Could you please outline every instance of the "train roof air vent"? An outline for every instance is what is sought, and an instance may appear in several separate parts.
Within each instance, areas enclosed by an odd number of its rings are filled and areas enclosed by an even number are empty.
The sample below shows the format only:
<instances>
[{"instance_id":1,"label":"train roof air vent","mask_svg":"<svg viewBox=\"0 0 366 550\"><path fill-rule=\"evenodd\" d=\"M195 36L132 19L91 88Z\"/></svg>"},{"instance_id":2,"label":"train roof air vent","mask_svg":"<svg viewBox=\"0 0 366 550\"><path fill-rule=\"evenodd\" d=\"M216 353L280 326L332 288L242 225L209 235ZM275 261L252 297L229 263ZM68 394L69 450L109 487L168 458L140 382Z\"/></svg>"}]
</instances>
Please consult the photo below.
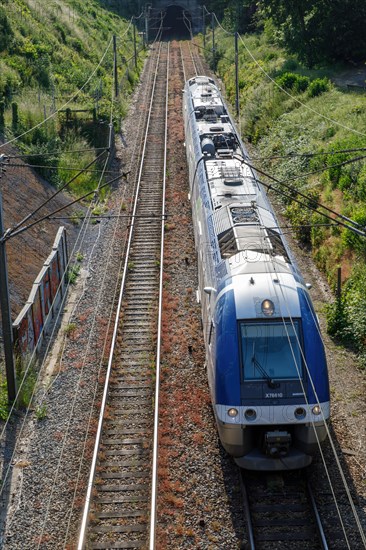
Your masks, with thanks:
<instances>
[{"instance_id":1,"label":"train roof air vent","mask_svg":"<svg viewBox=\"0 0 366 550\"><path fill-rule=\"evenodd\" d=\"M251 224L259 222L257 211L251 206L244 206L240 207L231 208L231 214L233 223L236 224L251 223Z\"/></svg>"},{"instance_id":2,"label":"train roof air vent","mask_svg":"<svg viewBox=\"0 0 366 550\"><path fill-rule=\"evenodd\" d=\"M243 182L241 178L225 178L224 180L224 184L228 186L234 186L241 185Z\"/></svg>"},{"instance_id":3,"label":"train roof air vent","mask_svg":"<svg viewBox=\"0 0 366 550\"><path fill-rule=\"evenodd\" d=\"M220 126L212 126L209 128L210 132L222 132L224 131L224 127Z\"/></svg>"}]
</instances>

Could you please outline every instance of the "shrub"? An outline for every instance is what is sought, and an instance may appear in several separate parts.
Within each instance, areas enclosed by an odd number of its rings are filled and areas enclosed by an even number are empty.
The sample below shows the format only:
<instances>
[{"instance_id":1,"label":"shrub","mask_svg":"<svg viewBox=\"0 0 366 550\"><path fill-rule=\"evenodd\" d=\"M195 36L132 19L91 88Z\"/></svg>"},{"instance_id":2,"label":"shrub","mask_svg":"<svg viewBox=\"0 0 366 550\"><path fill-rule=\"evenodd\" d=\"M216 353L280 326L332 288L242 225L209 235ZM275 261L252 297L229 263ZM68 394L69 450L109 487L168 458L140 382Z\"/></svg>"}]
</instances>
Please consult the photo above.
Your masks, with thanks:
<instances>
[{"instance_id":1,"label":"shrub","mask_svg":"<svg viewBox=\"0 0 366 550\"><path fill-rule=\"evenodd\" d=\"M283 88L288 90L292 89L298 77L299 76L294 73L287 72L287 73L282 74L281 76L276 79L277 84Z\"/></svg>"},{"instance_id":2,"label":"shrub","mask_svg":"<svg viewBox=\"0 0 366 550\"><path fill-rule=\"evenodd\" d=\"M329 90L329 81L326 77L322 79L316 79L311 82L308 88L308 93L309 97L316 97Z\"/></svg>"},{"instance_id":3,"label":"shrub","mask_svg":"<svg viewBox=\"0 0 366 550\"><path fill-rule=\"evenodd\" d=\"M298 75L293 87L294 91L298 93L302 93L303 92L308 88L310 81L309 77Z\"/></svg>"},{"instance_id":4,"label":"shrub","mask_svg":"<svg viewBox=\"0 0 366 550\"><path fill-rule=\"evenodd\" d=\"M292 90L297 93L302 93L308 88L310 81L308 77L296 74L297 73L286 72L276 79L277 84L278 84L283 88L287 90Z\"/></svg>"},{"instance_id":5,"label":"shrub","mask_svg":"<svg viewBox=\"0 0 366 550\"><path fill-rule=\"evenodd\" d=\"M292 201L290 205L286 209L286 216L290 219L291 223L294 227L294 231L299 241L304 245L311 245L312 227L314 214L312 208L314 208L319 199L319 192L313 189L308 192L307 195L308 199L299 198L299 202Z\"/></svg>"},{"instance_id":6,"label":"shrub","mask_svg":"<svg viewBox=\"0 0 366 550\"><path fill-rule=\"evenodd\" d=\"M366 238L360 235L349 229L345 229L342 235L342 240L345 246L366 257ZM366 226L366 206L363 205L358 208L358 210L352 214L352 219L365 229Z\"/></svg>"},{"instance_id":7,"label":"shrub","mask_svg":"<svg viewBox=\"0 0 366 550\"><path fill-rule=\"evenodd\" d=\"M366 351L366 296L364 291L366 284L366 266L363 262L355 265L351 275L344 287L341 299L328 306L326 311L327 321L327 329L330 334L340 339L344 344L357 350L360 354L360 358L364 362Z\"/></svg>"},{"instance_id":8,"label":"shrub","mask_svg":"<svg viewBox=\"0 0 366 550\"><path fill-rule=\"evenodd\" d=\"M334 337L342 340L345 334L345 330L347 326L347 321L344 302L340 299L330 304L327 304L325 309L327 325L327 333Z\"/></svg>"},{"instance_id":9,"label":"shrub","mask_svg":"<svg viewBox=\"0 0 366 550\"><path fill-rule=\"evenodd\" d=\"M282 69L284 72L288 72L296 70L298 67L298 62L297 60L293 58L288 58L284 63Z\"/></svg>"}]
</instances>

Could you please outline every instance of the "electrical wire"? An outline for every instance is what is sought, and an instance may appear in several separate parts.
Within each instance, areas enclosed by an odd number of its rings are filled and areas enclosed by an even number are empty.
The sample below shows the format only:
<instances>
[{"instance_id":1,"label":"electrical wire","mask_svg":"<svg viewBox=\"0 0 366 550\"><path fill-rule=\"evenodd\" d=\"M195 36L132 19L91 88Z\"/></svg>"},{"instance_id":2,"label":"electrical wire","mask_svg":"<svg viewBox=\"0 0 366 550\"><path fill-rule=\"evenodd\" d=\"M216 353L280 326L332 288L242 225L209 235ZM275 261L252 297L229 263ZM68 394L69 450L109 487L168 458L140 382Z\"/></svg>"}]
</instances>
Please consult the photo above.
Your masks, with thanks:
<instances>
[{"instance_id":1,"label":"electrical wire","mask_svg":"<svg viewBox=\"0 0 366 550\"><path fill-rule=\"evenodd\" d=\"M79 175L86 172L91 173L100 173L104 168L97 169L85 168L74 166L62 166L42 165L25 163L23 164L18 163L14 163L7 166L10 168L14 167L19 168L42 169L52 170L73 171L78 171ZM107 170L103 173L110 174L115 174L118 172L111 170Z\"/></svg>"},{"instance_id":2,"label":"electrical wire","mask_svg":"<svg viewBox=\"0 0 366 550\"><path fill-rule=\"evenodd\" d=\"M213 15L217 23L218 27L220 27L222 31L226 33L226 34L230 36L234 36L235 33L227 31L221 24L217 17L215 13Z\"/></svg>"},{"instance_id":3,"label":"electrical wire","mask_svg":"<svg viewBox=\"0 0 366 550\"><path fill-rule=\"evenodd\" d=\"M12 228L7 231L8 236L10 235L25 223L38 212L67 187L76 179L81 175L82 171L81 172L72 177L71 179L59 188L56 192L52 194L49 198L42 202L40 206L26 216ZM87 166L83 169L87 169L101 158L105 151L101 152L94 160L87 164ZM1 236L0 240L4 239Z\"/></svg>"},{"instance_id":4,"label":"electrical wire","mask_svg":"<svg viewBox=\"0 0 366 550\"><path fill-rule=\"evenodd\" d=\"M78 150L72 150L66 151L56 150L52 152L36 153L26 153L18 155L6 155L7 158L11 160L14 159L23 159L21 158L32 156L32 157L41 156L45 157L48 156L55 156L61 154L71 154L92 152L94 153L100 151L104 151L108 149L104 147L102 148L89 148Z\"/></svg>"},{"instance_id":5,"label":"electrical wire","mask_svg":"<svg viewBox=\"0 0 366 550\"><path fill-rule=\"evenodd\" d=\"M48 517L52 498L54 489L61 465L66 441L66 435L63 439L62 449L60 454L56 472L54 476L54 482L52 485L43 519L42 529L40 534L39 541L43 540L43 535ZM96 202L98 204L99 192L106 184L102 184L104 173L107 168L110 159L111 151L111 147L108 148L108 154L105 160L103 169L96 189L93 196L97 199ZM109 126L110 130L109 141L112 139L114 102L113 100L114 94L113 86L111 86L110 115L110 122ZM86 362L87 353L91 346L89 345L92 341L92 330L89 335L88 345L84 353L84 359L82 368L80 369L79 382L80 383ZM76 404L77 392L75 392L68 423L66 434L68 434L74 412L74 408ZM96 310L95 308L92 325L94 326L96 319ZM40 546L41 542L39 542L38 549Z\"/></svg>"},{"instance_id":6,"label":"electrical wire","mask_svg":"<svg viewBox=\"0 0 366 550\"><path fill-rule=\"evenodd\" d=\"M366 151L366 147L359 147L361 148L345 149L324 152L312 153L304 152L306 153L293 153L291 152L286 155L276 155L265 157L251 156L252 160L256 160L260 161L288 159L295 158L311 158L319 156L332 156L340 154L352 153L355 152Z\"/></svg>"},{"instance_id":7,"label":"electrical wire","mask_svg":"<svg viewBox=\"0 0 366 550\"><path fill-rule=\"evenodd\" d=\"M327 466L324 459L323 462L326 469L327 474L329 483L332 491L334 500L336 505L339 517L348 547L350 548L348 539L344 524L337 501L329 474ZM285 329L288 335L289 344L290 344L293 357L298 373L298 377L302 386L303 382L300 375L300 368L297 363L296 356L292 347L291 339L286 325L285 320L281 311L280 311L283 321ZM298 341L302 355L303 361L307 369L308 374L312 387L315 396L319 405L320 405L319 398L315 389L311 374L310 374L309 370L304 353L301 347L301 343ZM288 305L286 297L284 295L282 285L281 290L286 306L288 310L288 314L291 320L293 326L293 330L296 337L299 340L297 334L291 315ZM351 498L347 484L345 484L345 488L351 504L353 508L355 518L358 525L360 528L359 520ZM269 250L269 241L267 241L268 245L268 252L267 256L272 264L272 269L276 273L278 273L277 268L274 261L271 256L271 250ZM247 162L243 160L242 162L248 166L251 170L255 169ZM303 392L307 402L309 404L307 400L305 388L303 387ZM315 432L319 447L320 449L320 443L317 435L315 430ZM326 422L321 408L324 424L326 425ZM274 284L274 288L275 294L277 294L277 290ZM207 183L208 189L210 189L209 183ZM256 180L258 184L262 183ZM343 473L341 470L341 476ZM330 437L329 430L328 432ZM335 458L338 460L338 457Z\"/></svg>"},{"instance_id":8,"label":"electrical wire","mask_svg":"<svg viewBox=\"0 0 366 550\"><path fill-rule=\"evenodd\" d=\"M261 65L254 56L247 46L242 37L238 32L238 37L239 37L244 47L248 54L257 66L274 85L283 92L289 97L308 110L328 121L333 123L343 128L356 134L361 136L366 137L366 133L356 130L335 120L328 117L317 111L291 94L284 88L277 83ZM227 35L232 36L233 34L228 31L222 26L217 17L216 14L213 14L216 21L218 25Z\"/></svg>"},{"instance_id":9,"label":"electrical wire","mask_svg":"<svg viewBox=\"0 0 366 550\"><path fill-rule=\"evenodd\" d=\"M259 182L269 190L271 189L289 199L298 203L303 206L316 212L336 223L362 236L366 236L365 228L355 221L347 217L320 203L314 199L305 195L294 187L288 184L283 180L279 180L260 169L254 166L245 159L244 158L235 156L234 158L236 158L245 164L251 169L267 177L278 184L290 190L295 196L286 193L278 189L271 184L261 181ZM319 207L330 213L340 218L340 220L336 220L328 215L318 210ZM305 203L296 198L297 196L301 197L309 203ZM347 225L351 223L354 227Z\"/></svg>"},{"instance_id":10,"label":"electrical wire","mask_svg":"<svg viewBox=\"0 0 366 550\"><path fill-rule=\"evenodd\" d=\"M134 149L131 156L131 159L135 158L135 152L137 149L137 140L136 140L134 145ZM53 334L52 332L51 339L48 345L45 356L46 357L52 340ZM140 121L139 130L140 128L141 130L142 126L143 117L140 117ZM150 63L149 66L149 70L148 74L150 77L151 73L152 66ZM84 235L86 234L86 230L87 226L85 222L83 225L85 229ZM73 252L74 254L76 249L77 249L78 243L76 243ZM58 315L59 316L62 309L61 305ZM89 211L93 210L92 209L92 204L89 208ZM121 203L121 207L122 209L123 202L122 200ZM89 218L85 218L90 220L90 215ZM26 412L29 413L29 410Z\"/></svg>"},{"instance_id":11,"label":"electrical wire","mask_svg":"<svg viewBox=\"0 0 366 550\"><path fill-rule=\"evenodd\" d=\"M249 49L246 45L241 35L238 35L247 52L251 58L258 67L273 84L284 93L293 100L306 109L310 111L324 119L344 129L361 136L366 137L366 134L348 126L341 123L317 111L311 107L294 96L276 82L261 65L256 59Z\"/></svg>"}]
</instances>

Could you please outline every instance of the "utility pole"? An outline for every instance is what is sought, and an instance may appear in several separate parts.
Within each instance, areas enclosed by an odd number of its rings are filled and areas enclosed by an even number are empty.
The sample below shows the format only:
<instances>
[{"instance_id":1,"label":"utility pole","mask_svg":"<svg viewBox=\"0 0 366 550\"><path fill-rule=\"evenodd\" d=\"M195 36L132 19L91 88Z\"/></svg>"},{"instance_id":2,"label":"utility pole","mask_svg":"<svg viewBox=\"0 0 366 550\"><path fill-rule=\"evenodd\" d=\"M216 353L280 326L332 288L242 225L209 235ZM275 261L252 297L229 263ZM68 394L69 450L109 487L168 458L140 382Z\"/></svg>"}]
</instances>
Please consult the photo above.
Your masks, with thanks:
<instances>
[{"instance_id":1,"label":"utility pole","mask_svg":"<svg viewBox=\"0 0 366 550\"><path fill-rule=\"evenodd\" d=\"M3 223L2 196L0 191L0 303L2 318L2 324L7 383L8 400L10 404L14 403L16 398L17 390L14 358L13 349L13 330L12 325L10 303L8 281L5 238ZM0 177L3 170L3 164L6 159L5 155L0 155Z\"/></svg>"},{"instance_id":2,"label":"utility pole","mask_svg":"<svg viewBox=\"0 0 366 550\"><path fill-rule=\"evenodd\" d=\"M114 61L114 74L115 94L115 98L119 97L118 96L118 79L117 60L117 50L116 35L113 35L113 41Z\"/></svg>"},{"instance_id":3,"label":"utility pole","mask_svg":"<svg viewBox=\"0 0 366 550\"><path fill-rule=\"evenodd\" d=\"M213 62L213 66L215 63L215 33L214 16L214 12L212 12L211 16L212 34L212 50Z\"/></svg>"},{"instance_id":4,"label":"utility pole","mask_svg":"<svg viewBox=\"0 0 366 550\"><path fill-rule=\"evenodd\" d=\"M133 32L134 50L134 59L135 67L137 70L137 54L136 37L136 21L134 17L133 19Z\"/></svg>"},{"instance_id":5,"label":"utility pole","mask_svg":"<svg viewBox=\"0 0 366 550\"><path fill-rule=\"evenodd\" d=\"M152 5L148 4L145 7L145 36L146 46L148 46L149 40L149 17L151 6Z\"/></svg>"},{"instance_id":6,"label":"utility pole","mask_svg":"<svg viewBox=\"0 0 366 550\"><path fill-rule=\"evenodd\" d=\"M235 103L236 107L236 115L238 119L239 117L239 70L238 49L238 32L235 32L235 73L236 93L236 99Z\"/></svg>"},{"instance_id":7,"label":"utility pole","mask_svg":"<svg viewBox=\"0 0 366 550\"><path fill-rule=\"evenodd\" d=\"M202 28L203 38L203 42L204 50L206 47L206 35L205 18L205 6L202 6Z\"/></svg>"}]
</instances>

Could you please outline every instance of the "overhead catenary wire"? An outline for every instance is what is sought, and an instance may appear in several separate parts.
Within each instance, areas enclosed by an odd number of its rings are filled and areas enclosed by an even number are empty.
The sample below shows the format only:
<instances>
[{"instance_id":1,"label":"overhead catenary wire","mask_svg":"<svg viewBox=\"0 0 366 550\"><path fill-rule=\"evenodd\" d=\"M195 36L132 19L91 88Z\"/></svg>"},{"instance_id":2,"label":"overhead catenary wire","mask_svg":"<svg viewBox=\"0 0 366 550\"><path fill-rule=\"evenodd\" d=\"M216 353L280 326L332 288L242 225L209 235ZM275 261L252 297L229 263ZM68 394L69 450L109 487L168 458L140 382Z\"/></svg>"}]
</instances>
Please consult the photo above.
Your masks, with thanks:
<instances>
[{"instance_id":1,"label":"overhead catenary wire","mask_svg":"<svg viewBox=\"0 0 366 550\"><path fill-rule=\"evenodd\" d=\"M281 293L282 301L285 305L286 309L286 317L290 321L297 343L298 348L301 354L301 360L306 370L316 401L319 406L323 421L326 428L328 437L331 438L326 422L322 408L306 358L301 342L296 330L295 325L284 290L281 283L281 277L276 264L272 256L269 244L269 240L264 240L267 244L267 258L265 261L265 268L272 281L272 270L276 274L276 279L278 283L272 283L272 288L279 302L279 292ZM326 463L317 432L314 428L314 433L316 438L318 447L320 452L335 505L348 548L350 549L349 539L346 531L340 508L337 501L333 485L330 476L328 467ZM298 362L293 346L284 313L280 307L280 315L287 337L297 374L307 404L309 407L309 402L301 373L302 367ZM314 317L314 322L319 332L318 322ZM271 264L273 270L266 269L269 263ZM357 523L358 518L356 510L354 510L356 522ZM348 496L348 486L344 485ZM351 507L353 502L351 498ZM336 460L339 458L335 455ZM263 226L263 233L265 229ZM313 309L309 306L311 311Z\"/></svg>"},{"instance_id":2,"label":"overhead catenary wire","mask_svg":"<svg viewBox=\"0 0 366 550\"><path fill-rule=\"evenodd\" d=\"M15 231L41 210L45 206L53 199L58 195L74 181L80 176L83 171L81 171L70 179L48 198L44 201L34 210L28 214L19 222L12 228L8 231L8 235L13 234L14 230ZM89 163L87 165L84 169L88 168L100 159L105 152L105 150L101 153L94 159Z\"/></svg>"},{"instance_id":3,"label":"overhead catenary wire","mask_svg":"<svg viewBox=\"0 0 366 550\"><path fill-rule=\"evenodd\" d=\"M324 425L327 427L321 403L318 396L314 383L312 375L309 368L301 342L296 330L294 320L291 314L290 308L281 283L276 284L272 283L272 287L277 298L279 301L278 292L280 292L282 297L282 301L285 305L287 312L286 318L290 321L294 335L296 339L298 348L300 350L301 360L306 370L316 401L320 408L320 411ZM318 447L320 452L335 505L348 548L350 549L349 541L340 509L337 500L332 482L330 476L328 467L326 463L317 432L314 425L314 432ZM297 374L302 389L306 404L310 406L302 374L301 375L302 367L298 362L288 329L287 323L281 308L280 309L280 314L287 337ZM265 268L270 263L278 281L282 281L275 262L271 255L268 242L268 259L265 263ZM268 271L268 274L272 276L272 272ZM316 423L311 419L313 425ZM328 435L330 435L328 429Z\"/></svg>"},{"instance_id":4,"label":"overhead catenary wire","mask_svg":"<svg viewBox=\"0 0 366 550\"><path fill-rule=\"evenodd\" d=\"M288 302L281 284L277 285L273 284L273 288L277 296L279 287L287 311L287 315L292 325L295 336L302 358L302 360L306 368L309 380L318 405L319 405L325 428L342 481L349 502L362 540L366 548L366 537L364 532L355 506L337 453L333 439L328 426L325 420L320 401L315 387L314 382L308 367L305 355L300 339L295 329L294 320L290 311ZM318 445L329 484L345 538L348 548L351 549L349 539L345 527L341 512L330 476L329 469L326 462L316 430L314 430ZM301 385L304 385L300 375L300 367L297 363L295 355L292 349L292 345L283 314L281 309L281 315L293 356ZM320 330L318 321L314 316L309 300L305 292L305 297L312 315L323 345L324 343ZM279 276L274 260L269 253L270 262L275 273ZM305 388L303 388L304 394L306 398Z\"/></svg>"},{"instance_id":5,"label":"overhead catenary wire","mask_svg":"<svg viewBox=\"0 0 366 550\"><path fill-rule=\"evenodd\" d=\"M51 156L55 156L59 154L77 154L91 152L95 153L101 151L106 151L108 147L103 147L99 148L91 148L71 150L66 151L62 150L57 150L50 152L34 153L36 152L29 153L25 153L17 155L6 155L7 158L11 160L14 159L20 159L31 156L32 157L43 156L41 157Z\"/></svg>"},{"instance_id":6,"label":"overhead catenary wire","mask_svg":"<svg viewBox=\"0 0 366 550\"><path fill-rule=\"evenodd\" d=\"M327 471L328 478L332 491L334 500L336 504L340 520L345 537L347 542L347 546L350 548L349 542L342 517L336 499L334 491L329 475L326 464L324 459L324 465ZM355 517L358 527L360 527L359 520L356 511L353 506L354 514L355 512ZM350 496L347 484L345 486L347 493L347 494L350 498ZM313 384L313 390L316 396L316 394L315 389ZM291 342L289 336L289 334L288 336L291 346ZM352 498L350 501L352 507ZM320 442L318 441L319 446L320 446ZM283 291L282 287L280 291ZM295 334L296 334L295 328L294 330ZM306 395L305 391L303 395ZM319 402L318 396L317 398L318 402ZM291 319L292 323L293 325L293 321ZM267 187L271 187L269 186L267 185ZM296 359L295 356L294 359ZM343 474L343 472L340 473ZM252 169L254 168L253 166ZM257 182L260 183L262 182ZM324 421L324 416L323 419Z\"/></svg>"},{"instance_id":7,"label":"overhead catenary wire","mask_svg":"<svg viewBox=\"0 0 366 550\"><path fill-rule=\"evenodd\" d=\"M62 449L57 466L56 472L54 477L55 479L55 483L52 484L52 488L50 493L45 512L39 541L42 540L50 509L51 500L61 464L64 446L66 441L64 437L63 442ZM109 182L102 184L104 172L107 168L110 159L111 151L111 146L108 149L108 154L105 160L103 169L97 187L94 191L94 197L99 201L99 192L104 186L111 184ZM110 122L109 126L110 132L109 137L110 143L112 138L114 102L113 100L114 96L114 90L112 85L111 90L110 113ZM77 392L75 392L71 410L73 411L76 403ZM88 346L83 356L86 358L87 351L89 348L89 344L92 340L91 333L89 335ZM95 323L96 317L96 310L95 308L94 313L93 323ZM73 415L72 413L69 417L69 421L68 430ZM81 380L82 373L80 373L79 380ZM39 542L38 549L42 543ZM82 366L85 367L85 361ZM120 175L117 179L118 179L122 176Z\"/></svg>"},{"instance_id":8,"label":"overhead catenary wire","mask_svg":"<svg viewBox=\"0 0 366 550\"><path fill-rule=\"evenodd\" d=\"M363 532L361 524L350 493L345 477L336 452L335 447L330 435L328 426L326 426L327 432L331 442L332 448L342 479L347 495L349 501L351 505L352 511L355 518L358 529L365 546L366 546L365 534ZM350 549L351 548L341 513L329 473L329 470L326 464L325 458L321 448L317 433L316 437L326 472L327 477L332 493L345 538L347 546ZM319 404L319 401L311 376L310 379L313 389L313 390ZM284 319L283 320L290 346L292 346L291 342ZM303 351L300 347L304 362L306 363ZM299 338L293 325L293 329L297 339ZM296 363L299 378L301 380L299 369ZM272 188L272 185L264 184L268 188ZM270 260L274 265L274 260L269 255ZM296 358L292 349L293 358L296 362ZM294 324L290 313L291 323ZM286 302L287 310L289 305ZM355 223L352 219L350 223ZM283 294L283 290L281 286L281 291ZM323 415L323 419L326 425L326 423ZM277 294L277 289L274 290ZM303 395L306 395L305 390ZM310 201L312 199L306 198ZM354 230L356 228L349 228ZM297 190L294 191L298 194ZM260 183L264 183L257 180ZM364 231L362 235L365 235ZM275 265L274 268L276 272ZM307 364L306 367L308 371Z\"/></svg>"},{"instance_id":9,"label":"overhead catenary wire","mask_svg":"<svg viewBox=\"0 0 366 550\"><path fill-rule=\"evenodd\" d=\"M314 109L294 96L288 91L277 83L261 65L257 60L248 47L241 36L238 32L238 37L243 45L248 54L256 65L271 82L279 89L289 97L308 110L319 116L324 119L335 124L340 127L361 136L366 137L366 133L359 131L325 115ZM223 32L230 36L233 36L233 33L228 31L222 26L217 17L215 13L213 15L216 21L218 26L222 29Z\"/></svg>"},{"instance_id":10,"label":"overhead catenary wire","mask_svg":"<svg viewBox=\"0 0 366 550\"><path fill-rule=\"evenodd\" d=\"M267 177L276 183L290 190L293 194L293 196L273 186L272 184L261 181L259 182L269 190L272 189L276 192L293 201L297 202L303 206L315 211L339 225L341 225L350 230L355 232L361 236L366 236L365 228L355 221L347 217L320 203L314 199L305 195L294 187L286 183L286 181L277 179L266 172L251 164L248 160L243 157L234 156L239 160L253 170ZM318 210L319 207L341 219L334 219L329 215ZM309 203L305 203L296 198L297 196L301 197Z\"/></svg>"},{"instance_id":11,"label":"overhead catenary wire","mask_svg":"<svg viewBox=\"0 0 366 550\"><path fill-rule=\"evenodd\" d=\"M261 65L256 59L245 43L242 37L239 35L241 41L248 54L257 66L274 85L289 97L306 109L310 111L324 119L344 129L361 136L366 137L366 133L359 131L325 115L314 109L293 95L284 88L277 83Z\"/></svg>"},{"instance_id":12,"label":"overhead catenary wire","mask_svg":"<svg viewBox=\"0 0 366 550\"><path fill-rule=\"evenodd\" d=\"M114 179L114 180L107 182L105 185L109 185L114 181L123 176L119 176L119 177ZM99 183L97 190L100 190L104 185L100 185ZM26 417L28 415L30 411L30 407L29 406L26 413ZM62 307L60 307L58 314L59 315L62 309ZM88 227L87 226L86 223L83 224L84 228ZM26 372L22 382L22 384L25 379L26 375ZM96 245L97 240L94 244L93 249ZM91 211L91 206L89 206L89 211ZM10 418L11 414L11 411L10 413L8 418ZM82 200L82 196L81 198L77 199L78 200ZM104 174L105 173L108 171L104 170ZM85 221L86 220L89 218L85 217ZM35 223L37 223L41 220L39 220ZM34 392L33 390L33 394L34 396ZM64 206L67 207L68 205ZM2 435L4 432L3 430ZM115 283L118 284L118 283L119 282ZM36 387L35 385L34 389ZM86 196L85 194L84 197ZM76 243L75 246L76 248ZM107 273L107 268L106 271ZM30 366L30 361L29 364ZM9 466L10 468L10 463ZM80 233L79 234L80 236ZM85 236L85 233L84 234ZM75 248L74 249L75 251ZM66 294L65 295L66 297ZM55 325L56 327L56 324ZM28 369L27 370L28 372ZM25 419L24 420L25 422ZM24 427L24 424L23 425ZM4 482L4 479L3 480ZM4 484L5 486L5 483Z\"/></svg>"},{"instance_id":13,"label":"overhead catenary wire","mask_svg":"<svg viewBox=\"0 0 366 550\"><path fill-rule=\"evenodd\" d=\"M85 168L78 166L62 166L44 165L24 163L23 164L19 163L13 163L7 166L10 168L14 167L19 168L42 169L52 170L73 171L78 171L80 175L87 172L90 173L99 173L103 171L106 174L115 174L119 172L116 170L103 170L103 168L95 169L89 168Z\"/></svg>"},{"instance_id":14,"label":"overhead catenary wire","mask_svg":"<svg viewBox=\"0 0 366 550\"><path fill-rule=\"evenodd\" d=\"M79 379L80 383L75 387L75 391L79 393L81 385L81 380ZM118 231L118 227L116 225L116 229L114 235L119 239L120 239ZM113 252L112 241L111 244L110 249L111 255L112 260L114 256L112 253ZM86 445L88 433L86 433L85 435L84 448ZM108 264L106 264L106 268L103 274L107 274L108 270ZM85 237L87 225L85 222L83 226L85 230L84 235ZM100 290L100 295L102 295L103 289L103 285L101 285ZM77 249L78 243L76 243L72 255ZM57 316L59 316L62 309L62 307L58 310ZM94 243L93 250L95 249L97 243L97 239ZM78 487L76 484L75 488L74 499ZM121 210L123 207L124 201L121 199ZM116 282L117 287L119 283L119 277L117 277ZM26 414L27 416L30 412L30 408L28 408ZM103 365L101 360L99 372ZM66 438L68 434L64 432L64 438ZM62 356L60 359L60 367L61 369ZM98 386L98 380L96 383L96 391ZM137 146L137 140L135 143L135 150ZM75 304L74 312L76 310L77 304ZM89 264L92 258L92 252L91 254ZM50 346L50 341L49 341L47 350ZM89 210L93 209L90 205ZM132 158L135 156L132 152ZM82 462L79 467L82 468ZM85 290L85 282L84 284L84 292ZM72 416L72 412L70 412L70 416ZM46 393L45 390L44 397ZM93 404L95 402L95 398ZM150 75L150 70L149 73ZM80 299L81 301L81 296ZM52 341L52 336L51 339Z\"/></svg>"},{"instance_id":15,"label":"overhead catenary wire","mask_svg":"<svg viewBox=\"0 0 366 550\"><path fill-rule=\"evenodd\" d=\"M284 155L260 156L253 155L251 158L255 161L256 160L260 161L275 160L298 158L311 158L321 156L334 156L340 154L346 154L355 152L366 151L366 147L359 147L361 148L342 149L331 151L326 151L314 153L307 152L301 153L289 152L288 154ZM331 168L330 166L325 169Z\"/></svg>"},{"instance_id":16,"label":"overhead catenary wire","mask_svg":"<svg viewBox=\"0 0 366 550\"><path fill-rule=\"evenodd\" d=\"M98 184L96 188L92 190L80 197L70 202L34 221L26 226L20 227L18 229L8 230L0 239L0 241L6 241L28 230L34 226L44 221L49 219L56 214L61 211L85 199L91 195L96 195L97 192L125 176L122 174L101 185Z\"/></svg>"}]
</instances>

